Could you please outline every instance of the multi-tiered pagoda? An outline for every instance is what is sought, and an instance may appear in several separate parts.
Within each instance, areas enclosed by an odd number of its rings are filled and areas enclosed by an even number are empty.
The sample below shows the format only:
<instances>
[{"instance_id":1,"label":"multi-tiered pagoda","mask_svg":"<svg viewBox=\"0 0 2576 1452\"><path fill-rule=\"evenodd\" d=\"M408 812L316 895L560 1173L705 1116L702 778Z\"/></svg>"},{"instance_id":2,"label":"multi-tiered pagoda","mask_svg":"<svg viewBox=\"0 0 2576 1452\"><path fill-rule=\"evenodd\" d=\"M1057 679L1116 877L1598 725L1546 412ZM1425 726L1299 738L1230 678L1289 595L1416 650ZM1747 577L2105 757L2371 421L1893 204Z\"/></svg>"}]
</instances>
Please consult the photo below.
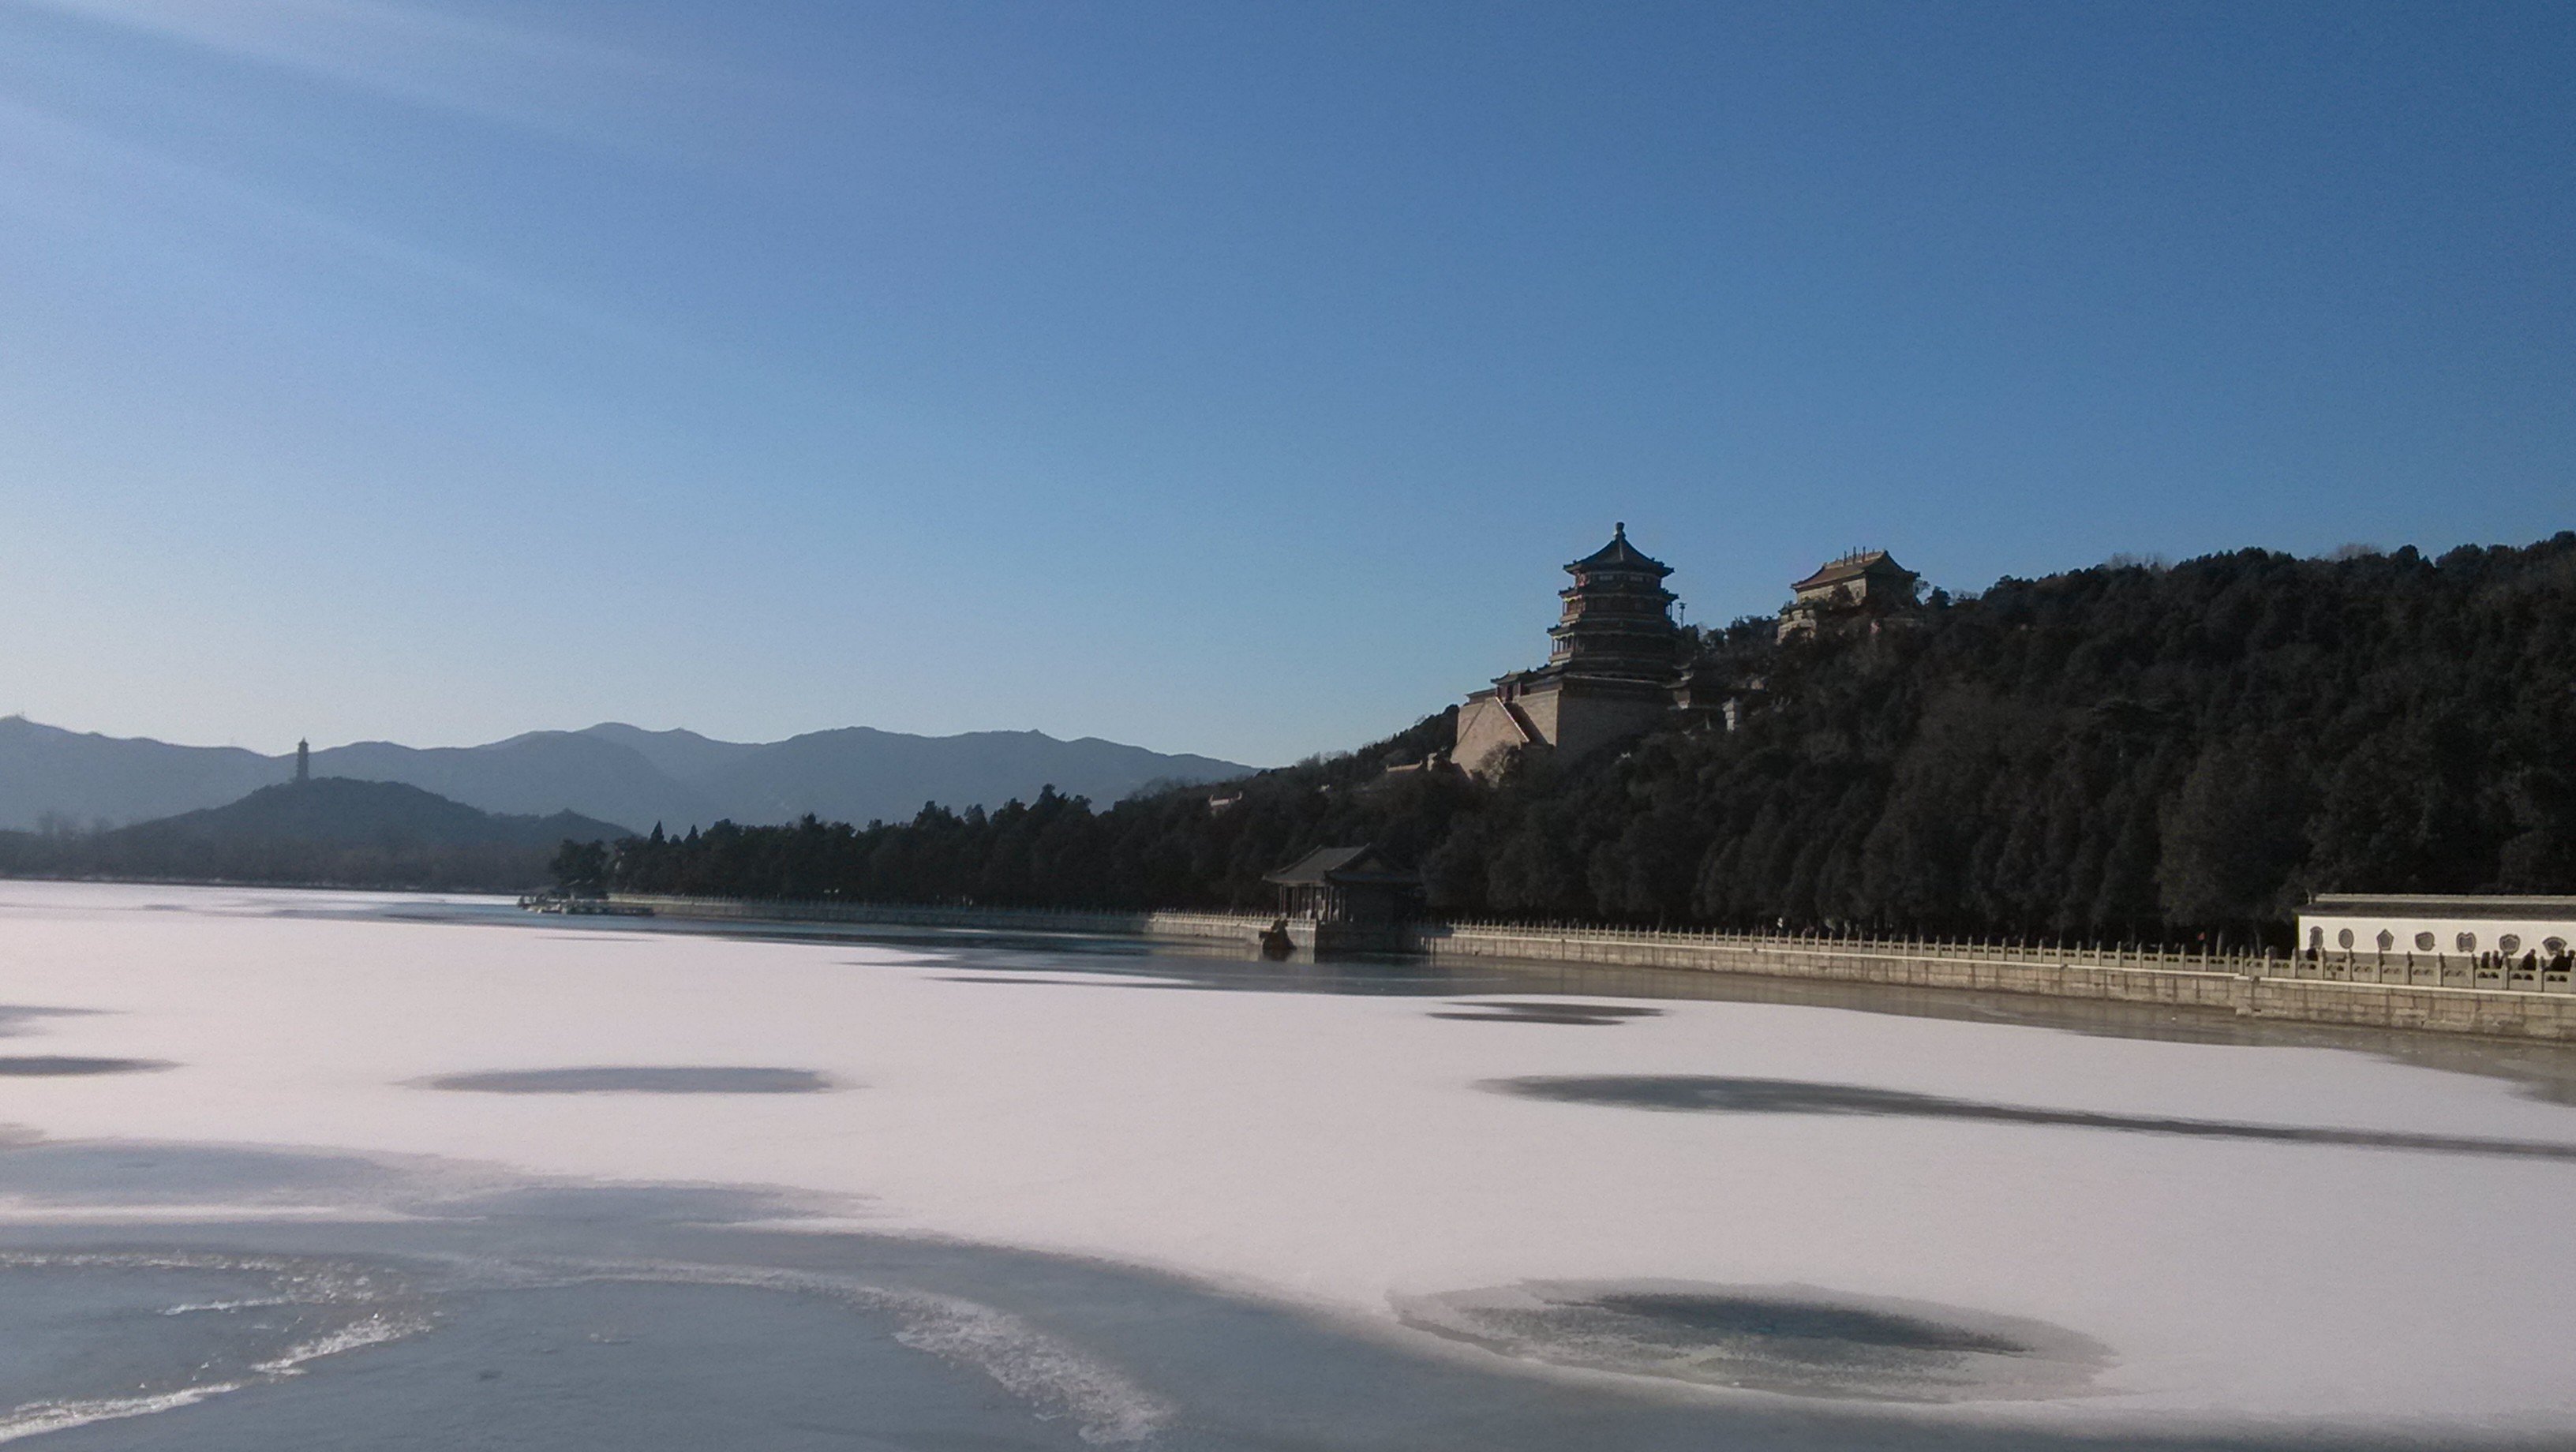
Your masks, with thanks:
<instances>
[{"instance_id":1,"label":"multi-tiered pagoda","mask_svg":"<svg viewBox=\"0 0 2576 1452\"><path fill-rule=\"evenodd\" d=\"M1626 538L1622 522L1605 548L1565 566L1574 583L1560 593L1563 604L1548 665L1495 678L1494 688L1471 695L1459 714L1454 761L1477 775L1491 774L1514 747L1546 749L1563 758L1575 757L1650 729L1673 711L1682 637L1669 614L1675 598L1662 584L1672 569L1637 550Z\"/></svg>"},{"instance_id":2,"label":"multi-tiered pagoda","mask_svg":"<svg viewBox=\"0 0 2576 1452\"><path fill-rule=\"evenodd\" d=\"M1663 680L1675 670L1678 633L1669 613L1676 597L1662 585L1672 569L1631 546L1620 522L1610 543L1592 555L1564 566L1575 582L1559 593L1563 603L1560 622L1548 630L1554 644L1548 669L1578 675Z\"/></svg>"}]
</instances>

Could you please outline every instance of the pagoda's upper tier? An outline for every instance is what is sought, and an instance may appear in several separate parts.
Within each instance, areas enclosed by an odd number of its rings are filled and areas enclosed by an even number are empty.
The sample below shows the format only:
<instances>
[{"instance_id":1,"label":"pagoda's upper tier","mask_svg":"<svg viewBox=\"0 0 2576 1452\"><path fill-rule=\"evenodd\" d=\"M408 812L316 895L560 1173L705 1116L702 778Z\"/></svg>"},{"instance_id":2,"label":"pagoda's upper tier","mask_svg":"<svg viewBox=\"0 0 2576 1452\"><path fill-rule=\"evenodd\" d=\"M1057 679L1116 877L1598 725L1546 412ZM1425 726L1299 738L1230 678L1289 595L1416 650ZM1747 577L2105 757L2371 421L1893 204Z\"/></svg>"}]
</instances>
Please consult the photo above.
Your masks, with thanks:
<instances>
[{"instance_id":1,"label":"pagoda's upper tier","mask_svg":"<svg viewBox=\"0 0 2576 1452\"><path fill-rule=\"evenodd\" d=\"M1645 555L1630 544L1624 532L1624 521L1615 525L1613 540L1593 554L1562 567L1579 579L1592 573L1648 573L1658 580L1673 573L1670 567Z\"/></svg>"}]
</instances>

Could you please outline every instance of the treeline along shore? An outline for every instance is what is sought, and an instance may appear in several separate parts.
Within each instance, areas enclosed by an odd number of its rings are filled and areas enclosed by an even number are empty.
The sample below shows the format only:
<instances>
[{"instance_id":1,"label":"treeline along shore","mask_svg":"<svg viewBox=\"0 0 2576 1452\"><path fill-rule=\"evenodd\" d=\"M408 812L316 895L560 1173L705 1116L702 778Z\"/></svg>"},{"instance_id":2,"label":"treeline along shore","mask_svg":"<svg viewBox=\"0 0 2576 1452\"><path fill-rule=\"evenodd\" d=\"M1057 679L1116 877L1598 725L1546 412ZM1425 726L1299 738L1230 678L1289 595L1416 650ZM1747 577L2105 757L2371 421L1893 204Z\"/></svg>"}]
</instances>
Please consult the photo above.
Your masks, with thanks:
<instances>
[{"instance_id":1,"label":"treeline along shore","mask_svg":"<svg viewBox=\"0 0 2576 1452\"><path fill-rule=\"evenodd\" d=\"M2576 890L2576 532L2531 546L2302 558L2253 549L2168 565L2113 563L1952 598L1936 591L1913 622L1857 638L1777 641L1768 619L1689 633L1699 670L1740 690L1736 728L1708 720L1565 766L1532 756L1487 785L1448 770L1401 771L1450 743L1449 712L1350 754L1260 773L1226 785L1148 792L1105 808L1051 792L989 812L927 806L910 822L714 828L573 846L557 858L563 876L630 893L1039 907L1261 909L1272 900L1262 875L1319 845L1366 842L1422 870L1434 914L1676 926L1825 928L2183 941L2220 934L2285 943L2291 911L2309 891L2561 893Z\"/></svg>"}]
</instances>

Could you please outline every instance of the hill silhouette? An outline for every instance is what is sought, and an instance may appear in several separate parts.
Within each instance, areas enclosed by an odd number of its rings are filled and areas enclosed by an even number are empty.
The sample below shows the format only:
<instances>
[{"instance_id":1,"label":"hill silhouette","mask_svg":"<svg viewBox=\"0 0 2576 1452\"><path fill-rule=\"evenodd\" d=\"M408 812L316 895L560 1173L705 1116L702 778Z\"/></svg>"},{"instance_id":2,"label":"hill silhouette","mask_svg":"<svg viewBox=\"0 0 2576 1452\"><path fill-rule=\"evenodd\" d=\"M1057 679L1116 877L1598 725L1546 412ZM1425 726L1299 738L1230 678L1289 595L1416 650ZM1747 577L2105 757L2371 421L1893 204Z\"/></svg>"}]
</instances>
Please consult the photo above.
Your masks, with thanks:
<instances>
[{"instance_id":1,"label":"hill silhouette","mask_svg":"<svg viewBox=\"0 0 2576 1452\"><path fill-rule=\"evenodd\" d=\"M0 833L0 871L25 875L516 891L547 881L546 864L563 841L631 835L625 827L569 812L541 816L489 814L407 784L326 777L263 787L232 803L103 832Z\"/></svg>"},{"instance_id":2,"label":"hill silhouette","mask_svg":"<svg viewBox=\"0 0 2576 1452\"><path fill-rule=\"evenodd\" d=\"M1034 732L979 732L935 738L861 728L821 731L767 744L721 741L684 730L650 731L612 721L578 731L536 731L477 746L424 748L374 740L314 750L311 764L317 776L405 783L484 811L531 816L567 810L605 821L665 825L674 832L719 821L788 822L808 813L851 820L908 819L928 799L960 809L1032 796L1047 783L1103 802L1122 798L1151 783L1226 780L1252 768L1201 756L1171 755L1093 738L1065 741ZM110 827L219 806L292 774L292 757L77 733L14 716L0 718L0 827L27 830Z\"/></svg>"},{"instance_id":3,"label":"hill silhouette","mask_svg":"<svg viewBox=\"0 0 2576 1452\"><path fill-rule=\"evenodd\" d=\"M568 811L543 816L491 814L406 784L333 776L264 787L231 804L140 824L106 834L111 839L130 842L193 841L215 845L267 841L338 845L509 846L553 848L566 838L592 839L602 834L631 836L630 829Z\"/></svg>"}]
</instances>

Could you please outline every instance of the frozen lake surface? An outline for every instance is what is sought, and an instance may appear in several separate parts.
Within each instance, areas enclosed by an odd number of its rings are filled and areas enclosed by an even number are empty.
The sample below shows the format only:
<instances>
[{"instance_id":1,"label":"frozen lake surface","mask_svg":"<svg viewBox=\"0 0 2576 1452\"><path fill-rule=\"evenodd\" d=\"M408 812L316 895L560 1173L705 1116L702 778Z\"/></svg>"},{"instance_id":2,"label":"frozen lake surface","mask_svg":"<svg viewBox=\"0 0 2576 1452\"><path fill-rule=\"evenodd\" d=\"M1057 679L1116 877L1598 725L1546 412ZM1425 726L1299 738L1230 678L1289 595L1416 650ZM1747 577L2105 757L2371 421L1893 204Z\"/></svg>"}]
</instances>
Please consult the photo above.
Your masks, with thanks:
<instances>
[{"instance_id":1,"label":"frozen lake surface","mask_svg":"<svg viewBox=\"0 0 2576 1452\"><path fill-rule=\"evenodd\" d=\"M1244 963L1102 941L683 930L669 923L543 921L481 899L0 883L0 1437L48 1447L361 1447L1978 1448L2565 1445L2576 1439L2576 1068L2566 1050L2275 1026L2042 1000L1893 994L1679 975Z\"/></svg>"}]
</instances>

